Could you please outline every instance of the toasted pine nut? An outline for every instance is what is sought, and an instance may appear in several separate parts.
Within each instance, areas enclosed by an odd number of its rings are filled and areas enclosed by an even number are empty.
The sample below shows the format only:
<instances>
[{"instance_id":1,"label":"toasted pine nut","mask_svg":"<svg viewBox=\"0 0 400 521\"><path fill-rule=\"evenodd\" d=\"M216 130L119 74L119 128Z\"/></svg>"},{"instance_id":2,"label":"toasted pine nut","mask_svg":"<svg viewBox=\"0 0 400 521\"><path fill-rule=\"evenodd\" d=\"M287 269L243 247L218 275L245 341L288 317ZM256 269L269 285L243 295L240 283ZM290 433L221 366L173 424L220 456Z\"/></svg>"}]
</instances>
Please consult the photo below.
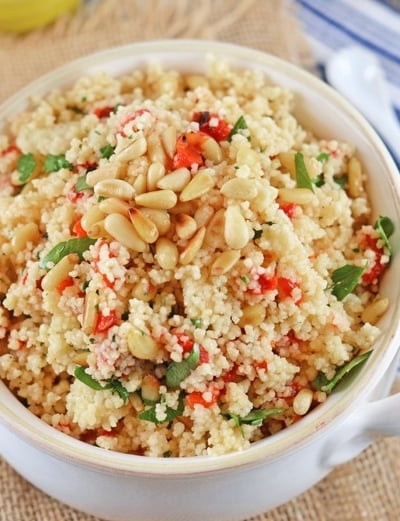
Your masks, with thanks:
<instances>
[{"instance_id":1,"label":"toasted pine nut","mask_svg":"<svg viewBox=\"0 0 400 521\"><path fill-rule=\"evenodd\" d=\"M148 279L142 278L134 287L132 293L133 297L146 302L151 301L155 297L157 290L156 286L152 285Z\"/></svg>"},{"instance_id":2,"label":"toasted pine nut","mask_svg":"<svg viewBox=\"0 0 400 521\"><path fill-rule=\"evenodd\" d=\"M169 213L172 215L176 215L180 213L192 214L193 213L196 206L192 201L184 202L178 201L176 205L170 209L169 208Z\"/></svg>"},{"instance_id":3,"label":"toasted pine nut","mask_svg":"<svg viewBox=\"0 0 400 521\"><path fill-rule=\"evenodd\" d=\"M112 237L120 242L127 247L137 252L144 252L147 248L147 244L142 240L129 220L120 214L116 213L108 215L104 220L104 228Z\"/></svg>"},{"instance_id":4,"label":"toasted pine nut","mask_svg":"<svg viewBox=\"0 0 400 521\"><path fill-rule=\"evenodd\" d=\"M38 242L40 238L40 233L37 224L33 222L24 225L16 230L13 236L11 241L11 245L15 253L23 250L29 242L34 244Z\"/></svg>"},{"instance_id":5,"label":"toasted pine nut","mask_svg":"<svg viewBox=\"0 0 400 521\"><path fill-rule=\"evenodd\" d=\"M85 333L89 335L92 333L95 327L97 318L97 313L96 309L98 302L98 297L95 291L90 290L86 292L85 298L82 321L82 328Z\"/></svg>"},{"instance_id":6,"label":"toasted pine nut","mask_svg":"<svg viewBox=\"0 0 400 521\"><path fill-rule=\"evenodd\" d=\"M140 173L133 182L133 187L135 191L135 193L139 195L140 194L145 193L147 188L147 179L145 175L146 174Z\"/></svg>"},{"instance_id":7,"label":"toasted pine nut","mask_svg":"<svg viewBox=\"0 0 400 521\"><path fill-rule=\"evenodd\" d=\"M161 210L150 208L143 208L139 211L149 219L154 222L157 228L160 235L164 235L170 229L171 223L169 213L165 210Z\"/></svg>"},{"instance_id":8,"label":"toasted pine nut","mask_svg":"<svg viewBox=\"0 0 400 521\"><path fill-rule=\"evenodd\" d=\"M197 229L197 224L194 218L186 214L178 214L175 218L175 226L177 235L181 239L188 239L194 234Z\"/></svg>"},{"instance_id":9,"label":"toasted pine nut","mask_svg":"<svg viewBox=\"0 0 400 521\"><path fill-rule=\"evenodd\" d=\"M375 300L366 306L362 312L361 318L364 323L376 324L380 317L385 313L389 306L389 299L385 297L380 297Z\"/></svg>"},{"instance_id":10,"label":"toasted pine nut","mask_svg":"<svg viewBox=\"0 0 400 521\"><path fill-rule=\"evenodd\" d=\"M143 378L141 386L141 396L143 400L147 403L155 403L159 401L160 397L160 382L155 376L151 374L146 374Z\"/></svg>"},{"instance_id":11,"label":"toasted pine nut","mask_svg":"<svg viewBox=\"0 0 400 521\"><path fill-rule=\"evenodd\" d=\"M180 198L181 201L184 202L190 201L199 197L205 194L214 187L215 183L215 179L206 171L199 171L185 187L181 193Z\"/></svg>"},{"instance_id":12,"label":"toasted pine nut","mask_svg":"<svg viewBox=\"0 0 400 521\"><path fill-rule=\"evenodd\" d=\"M218 255L213 262L211 266L211 275L216 276L224 274L231 270L232 268L240 258L240 250L226 250L223 252L218 254Z\"/></svg>"},{"instance_id":13,"label":"toasted pine nut","mask_svg":"<svg viewBox=\"0 0 400 521\"><path fill-rule=\"evenodd\" d=\"M257 303L257 304L245 306L242 310L242 315L239 322L239 326L242 327L249 325L256 327L263 323L265 319L266 315L266 310L265 306L261 303Z\"/></svg>"},{"instance_id":14,"label":"toasted pine nut","mask_svg":"<svg viewBox=\"0 0 400 521\"><path fill-rule=\"evenodd\" d=\"M105 230L104 225L104 219L100 221L98 221L89 227L86 231L88 236L92 238L107 238L112 239L113 237Z\"/></svg>"},{"instance_id":15,"label":"toasted pine nut","mask_svg":"<svg viewBox=\"0 0 400 521\"><path fill-rule=\"evenodd\" d=\"M170 240L161 236L156 243L156 252L155 257L157 261L161 268L166 269L174 269L177 265L179 254L177 246Z\"/></svg>"},{"instance_id":16,"label":"toasted pine nut","mask_svg":"<svg viewBox=\"0 0 400 521\"><path fill-rule=\"evenodd\" d=\"M90 171L86 174L86 183L92 187L96 185L100 181L107 179L116 179L120 177L121 173L122 167L121 163L117 162L113 162L102 166L94 170Z\"/></svg>"},{"instance_id":17,"label":"toasted pine nut","mask_svg":"<svg viewBox=\"0 0 400 521\"><path fill-rule=\"evenodd\" d=\"M46 273L41 282L41 286L44 291L49 291L56 290L56 288L61 282L67 278L69 274L75 267L79 263L79 258L77 254L70 254L65 256Z\"/></svg>"},{"instance_id":18,"label":"toasted pine nut","mask_svg":"<svg viewBox=\"0 0 400 521\"><path fill-rule=\"evenodd\" d=\"M190 171L186 168L180 168L166 175L157 182L157 187L161 189L169 189L175 192L179 192L183 190L183 188L187 185L190 180Z\"/></svg>"},{"instance_id":19,"label":"toasted pine nut","mask_svg":"<svg viewBox=\"0 0 400 521\"><path fill-rule=\"evenodd\" d=\"M202 226L195 234L188 242L188 243L182 252L180 253L179 260L181 264L186 265L193 261L198 252L203 244L204 238L206 232L206 228Z\"/></svg>"},{"instance_id":20,"label":"toasted pine nut","mask_svg":"<svg viewBox=\"0 0 400 521\"><path fill-rule=\"evenodd\" d=\"M138 205L143 206L148 208L161 209L169 209L176 205L177 199L177 195L171 190L157 190L155 191L147 192L136 196L135 201Z\"/></svg>"},{"instance_id":21,"label":"toasted pine nut","mask_svg":"<svg viewBox=\"0 0 400 521\"><path fill-rule=\"evenodd\" d=\"M224 236L226 242L229 247L233 249L241 249L249 242L249 231L245 220L241 213L239 206L234 205L230 205L225 211Z\"/></svg>"},{"instance_id":22,"label":"toasted pine nut","mask_svg":"<svg viewBox=\"0 0 400 521\"><path fill-rule=\"evenodd\" d=\"M362 195L363 191L363 177L361 164L359 160L354 156L352 156L349 161L348 168L348 191L351 198L356 198Z\"/></svg>"},{"instance_id":23,"label":"toasted pine nut","mask_svg":"<svg viewBox=\"0 0 400 521\"><path fill-rule=\"evenodd\" d=\"M312 404L313 398L313 394L312 390L307 388L303 388L298 392L293 401L293 409L295 413L302 416L306 414L309 410Z\"/></svg>"},{"instance_id":24,"label":"toasted pine nut","mask_svg":"<svg viewBox=\"0 0 400 521\"><path fill-rule=\"evenodd\" d=\"M216 248L225 246L224 239L225 213L225 208L220 208L213 216L209 222L207 228L204 243L212 249Z\"/></svg>"},{"instance_id":25,"label":"toasted pine nut","mask_svg":"<svg viewBox=\"0 0 400 521\"><path fill-rule=\"evenodd\" d=\"M132 327L127 334L127 338L128 348L132 355L139 359L144 360L156 360L160 358L161 352L160 346L157 343L151 336L144 332L134 327Z\"/></svg>"},{"instance_id":26,"label":"toasted pine nut","mask_svg":"<svg viewBox=\"0 0 400 521\"><path fill-rule=\"evenodd\" d=\"M165 151L167 155L171 158L172 158L175 152L176 146L176 140L177 140L175 127L169 126L171 127L168 127L162 132L161 137L161 141Z\"/></svg>"},{"instance_id":27,"label":"toasted pine nut","mask_svg":"<svg viewBox=\"0 0 400 521\"><path fill-rule=\"evenodd\" d=\"M278 194L279 192L279 200L283 202L290 203L295 203L301 205L305 205L309 204L314 200L315 196L314 192L306 188L280 188Z\"/></svg>"},{"instance_id":28,"label":"toasted pine nut","mask_svg":"<svg viewBox=\"0 0 400 521\"><path fill-rule=\"evenodd\" d=\"M225 196L230 198L234 198L244 200L250 200L256 197L258 192L257 187L254 180L250 179L242 178L234 178L227 181L222 185L221 189L221 193Z\"/></svg>"},{"instance_id":29,"label":"toasted pine nut","mask_svg":"<svg viewBox=\"0 0 400 521\"><path fill-rule=\"evenodd\" d=\"M133 187L127 182L123 180L119 179L110 179L108 180L103 180L97 183L94 187L94 193L98 196L109 197L113 197L120 198L126 200L131 200L135 195L135 191Z\"/></svg>"},{"instance_id":30,"label":"toasted pine nut","mask_svg":"<svg viewBox=\"0 0 400 521\"><path fill-rule=\"evenodd\" d=\"M77 365L83 366L84 367L88 367L88 357L89 353L86 351L76 351L78 352L74 352L71 356L72 361Z\"/></svg>"},{"instance_id":31,"label":"toasted pine nut","mask_svg":"<svg viewBox=\"0 0 400 521\"><path fill-rule=\"evenodd\" d=\"M124 216L128 217L128 211L130 207L128 203L120 198L111 197L103 200L99 203L98 207L104 214L119 213Z\"/></svg>"},{"instance_id":32,"label":"toasted pine nut","mask_svg":"<svg viewBox=\"0 0 400 521\"><path fill-rule=\"evenodd\" d=\"M146 242L150 244L154 242L158 239L159 233L157 227L154 222L144 215L141 211L136 208L129 208L129 216L132 223L137 232L141 239Z\"/></svg>"},{"instance_id":33,"label":"toasted pine nut","mask_svg":"<svg viewBox=\"0 0 400 521\"><path fill-rule=\"evenodd\" d=\"M81 220L81 224L84 230L87 232L98 222L105 218L105 214L100 210L99 206L91 206L87 211L82 217Z\"/></svg>"},{"instance_id":34,"label":"toasted pine nut","mask_svg":"<svg viewBox=\"0 0 400 521\"><path fill-rule=\"evenodd\" d=\"M221 162L222 158L222 152L220 147L216 140L210 137L206 138L202 145L202 151L204 158L209 160L215 163Z\"/></svg>"},{"instance_id":35,"label":"toasted pine nut","mask_svg":"<svg viewBox=\"0 0 400 521\"><path fill-rule=\"evenodd\" d=\"M147 191L151 191L155 190L160 179L162 179L165 173L165 168L162 162L155 162L150 164L147 173Z\"/></svg>"},{"instance_id":36,"label":"toasted pine nut","mask_svg":"<svg viewBox=\"0 0 400 521\"><path fill-rule=\"evenodd\" d=\"M127 144L126 142L118 144L114 152L117 160L124 162L136 159L145 154L147 150L147 141L144 136L140 136L134 141Z\"/></svg>"},{"instance_id":37,"label":"toasted pine nut","mask_svg":"<svg viewBox=\"0 0 400 521\"><path fill-rule=\"evenodd\" d=\"M160 137L157 133L153 132L153 133L149 134L147 138L147 154L151 162L155 162L165 165L167 156L162 145Z\"/></svg>"}]
</instances>

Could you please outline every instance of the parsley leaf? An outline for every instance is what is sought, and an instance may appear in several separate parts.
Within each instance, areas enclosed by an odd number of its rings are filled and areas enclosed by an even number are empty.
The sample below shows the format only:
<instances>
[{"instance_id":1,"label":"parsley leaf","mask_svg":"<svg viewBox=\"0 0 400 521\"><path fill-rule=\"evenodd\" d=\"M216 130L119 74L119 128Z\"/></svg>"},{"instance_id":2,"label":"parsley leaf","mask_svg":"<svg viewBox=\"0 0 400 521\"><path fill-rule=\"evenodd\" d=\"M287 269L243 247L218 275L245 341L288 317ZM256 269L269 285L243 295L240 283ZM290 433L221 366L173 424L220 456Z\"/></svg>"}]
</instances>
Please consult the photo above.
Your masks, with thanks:
<instances>
[{"instance_id":1,"label":"parsley leaf","mask_svg":"<svg viewBox=\"0 0 400 521\"><path fill-rule=\"evenodd\" d=\"M340 301L344 299L348 294L352 292L359 282L361 276L365 269L364 267L359 267L351 264L347 264L333 271L331 277L333 284L332 288L332 292L336 297Z\"/></svg>"},{"instance_id":2,"label":"parsley leaf","mask_svg":"<svg viewBox=\"0 0 400 521\"><path fill-rule=\"evenodd\" d=\"M31 175L34 171L37 165L36 159L32 153L28 153L23 155L19 157L17 164L17 170L20 174L18 180L22 183L26 183L29 179Z\"/></svg>"},{"instance_id":3,"label":"parsley leaf","mask_svg":"<svg viewBox=\"0 0 400 521\"><path fill-rule=\"evenodd\" d=\"M108 159L113 155L115 148L115 147L110 144L108 144L100 148L100 153L102 158Z\"/></svg>"},{"instance_id":4,"label":"parsley leaf","mask_svg":"<svg viewBox=\"0 0 400 521\"><path fill-rule=\"evenodd\" d=\"M238 133L242 130L248 129L248 126L246 121L243 115L238 118L238 119L231 130L229 135L227 139L230 142L232 139L233 135L234 135Z\"/></svg>"},{"instance_id":5,"label":"parsley leaf","mask_svg":"<svg viewBox=\"0 0 400 521\"><path fill-rule=\"evenodd\" d=\"M306 167L303 154L300 152L296 152L295 157L295 162L296 184L297 188L305 188L314 191L314 187Z\"/></svg>"},{"instance_id":6,"label":"parsley leaf","mask_svg":"<svg viewBox=\"0 0 400 521\"><path fill-rule=\"evenodd\" d=\"M173 362L168 365L166 372L166 383L168 387L173 388L177 388L182 381L189 376L192 370L194 370L198 365L200 357L200 348L198 343L194 343L193 349L192 350L187 357L180 362Z\"/></svg>"},{"instance_id":7,"label":"parsley leaf","mask_svg":"<svg viewBox=\"0 0 400 521\"><path fill-rule=\"evenodd\" d=\"M41 260L39 264L41 268L47 269L48 262L56 264L64 257L72 253L76 253L81 261L83 260L83 253L88 250L91 245L95 243L97 239L86 237L79 237L64 241L59 243L50 250Z\"/></svg>"},{"instance_id":8,"label":"parsley leaf","mask_svg":"<svg viewBox=\"0 0 400 521\"><path fill-rule=\"evenodd\" d=\"M149 421L156 424L160 424L171 421L171 420L182 415L184 410L184 394L182 391L179 396L177 409L174 409L169 406L166 407L166 414L165 419L159 420L156 413L157 409L157 404L155 404L151 407L138 414L138 418L142 420Z\"/></svg>"},{"instance_id":9,"label":"parsley leaf","mask_svg":"<svg viewBox=\"0 0 400 521\"><path fill-rule=\"evenodd\" d=\"M88 374L83 366L77 366L75 369L74 374L77 379L92 389L97 391L106 390L110 390L114 393L118 394L125 403L128 400L130 393L122 384L119 380L115 379L110 379L106 380L106 384L103 385Z\"/></svg>"},{"instance_id":10,"label":"parsley leaf","mask_svg":"<svg viewBox=\"0 0 400 521\"><path fill-rule=\"evenodd\" d=\"M57 155L48 154L45 158L44 163L44 169L46 173L50 173L58 171L63 168L70 169L72 166L72 164L66 160L65 155L61 154Z\"/></svg>"},{"instance_id":11,"label":"parsley leaf","mask_svg":"<svg viewBox=\"0 0 400 521\"><path fill-rule=\"evenodd\" d=\"M383 241L391 256L393 249L392 251L392 246L388 238L393 234L394 230L394 223L389 217L385 216L379 216L374 225L374 227L378 232L380 237Z\"/></svg>"},{"instance_id":12,"label":"parsley leaf","mask_svg":"<svg viewBox=\"0 0 400 521\"><path fill-rule=\"evenodd\" d=\"M87 173L84 174L78 177L75 186L75 190L76 192L80 192L85 190L92 189L93 187L87 184L86 178L87 174Z\"/></svg>"}]
</instances>

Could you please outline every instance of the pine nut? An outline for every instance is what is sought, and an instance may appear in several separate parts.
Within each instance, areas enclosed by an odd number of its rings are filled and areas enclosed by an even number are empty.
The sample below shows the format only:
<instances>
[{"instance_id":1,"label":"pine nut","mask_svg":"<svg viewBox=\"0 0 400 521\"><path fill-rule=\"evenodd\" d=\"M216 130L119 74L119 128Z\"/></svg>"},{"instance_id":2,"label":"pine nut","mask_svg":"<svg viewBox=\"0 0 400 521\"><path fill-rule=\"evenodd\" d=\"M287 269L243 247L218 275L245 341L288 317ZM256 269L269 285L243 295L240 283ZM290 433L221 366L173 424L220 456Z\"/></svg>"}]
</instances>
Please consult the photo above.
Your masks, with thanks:
<instances>
[{"instance_id":1,"label":"pine nut","mask_svg":"<svg viewBox=\"0 0 400 521\"><path fill-rule=\"evenodd\" d=\"M206 229L205 227L201 227L189 241L184 250L180 253L179 260L181 264L186 265L193 261L195 257L201 248L204 240Z\"/></svg>"},{"instance_id":2,"label":"pine nut","mask_svg":"<svg viewBox=\"0 0 400 521\"><path fill-rule=\"evenodd\" d=\"M197 224L198 227L205 226L209 223L214 214L214 209L212 206L208 205L201 205L195 210L194 215L194 219L196 220Z\"/></svg>"},{"instance_id":3,"label":"pine nut","mask_svg":"<svg viewBox=\"0 0 400 521\"><path fill-rule=\"evenodd\" d=\"M254 327L257 327L264 322L266 315L266 310L265 306L261 303L257 303L257 304L245 306L242 310L242 315L239 322L239 327L245 327L246 325L250 325Z\"/></svg>"},{"instance_id":4,"label":"pine nut","mask_svg":"<svg viewBox=\"0 0 400 521\"><path fill-rule=\"evenodd\" d=\"M174 156L176 148L177 135L175 127L169 126L171 127L168 127L162 132L161 137L161 141L165 151L167 155L171 158Z\"/></svg>"},{"instance_id":5,"label":"pine nut","mask_svg":"<svg viewBox=\"0 0 400 521\"><path fill-rule=\"evenodd\" d=\"M176 205L172 208L168 210L171 215L176 215L180 213L192 214L196 208L196 204L191 201L185 202L178 201Z\"/></svg>"},{"instance_id":6,"label":"pine nut","mask_svg":"<svg viewBox=\"0 0 400 521\"><path fill-rule=\"evenodd\" d=\"M29 242L34 244L38 242L40 238L40 234L39 229L36 223L31 222L24 225L16 230L13 236L11 241L11 245L15 253L23 250Z\"/></svg>"},{"instance_id":7,"label":"pine nut","mask_svg":"<svg viewBox=\"0 0 400 521\"><path fill-rule=\"evenodd\" d=\"M239 206L231 205L225 211L224 236L227 245L233 249L241 249L249 242L249 231L245 220L241 213Z\"/></svg>"},{"instance_id":8,"label":"pine nut","mask_svg":"<svg viewBox=\"0 0 400 521\"><path fill-rule=\"evenodd\" d=\"M222 185L221 189L221 193L226 197L239 199L244 200L250 200L256 197L258 193L257 187L254 180L243 178L234 178L227 181Z\"/></svg>"},{"instance_id":9,"label":"pine nut","mask_svg":"<svg viewBox=\"0 0 400 521\"><path fill-rule=\"evenodd\" d=\"M130 161L138 158L145 154L147 150L147 142L144 136L139 136L135 141L129 142L126 146L126 141L118 144L114 152L117 160L124 162Z\"/></svg>"},{"instance_id":10,"label":"pine nut","mask_svg":"<svg viewBox=\"0 0 400 521\"><path fill-rule=\"evenodd\" d=\"M166 234L170 228L171 224L169 213L167 211L149 208L143 208L139 211L145 216L152 221L153 221L157 228L160 235Z\"/></svg>"},{"instance_id":11,"label":"pine nut","mask_svg":"<svg viewBox=\"0 0 400 521\"><path fill-rule=\"evenodd\" d=\"M97 312L96 310L98 302L98 297L95 291L90 290L86 292L83 311L82 324L82 328L84 332L89 335L92 333L95 327L97 318Z\"/></svg>"},{"instance_id":12,"label":"pine nut","mask_svg":"<svg viewBox=\"0 0 400 521\"><path fill-rule=\"evenodd\" d=\"M132 355L139 359L144 360L155 360L159 359L161 355L161 351L160 347L154 339L149 335L143 331L133 327L127 332L127 338L128 348Z\"/></svg>"},{"instance_id":13,"label":"pine nut","mask_svg":"<svg viewBox=\"0 0 400 521\"><path fill-rule=\"evenodd\" d=\"M152 285L148 279L143 278L135 285L132 291L132 296L140 300L147 302L151 301L155 296L157 292L156 286Z\"/></svg>"},{"instance_id":14,"label":"pine nut","mask_svg":"<svg viewBox=\"0 0 400 521\"><path fill-rule=\"evenodd\" d=\"M199 197L205 194L214 187L215 183L215 179L206 171L199 171L186 186L181 193L180 198L181 201L184 202L190 201Z\"/></svg>"},{"instance_id":15,"label":"pine nut","mask_svg":"<svg viewBox=\"0 0 400 521\"><path fill-rule=\"evenodd\" d=\"M135 202L139 205L149 208L160 209L169 209L176 205L177 199L177 195L171 190L157 190L137 195L135 198Z\"/></svg>"},{"instance_id":16,"label":"pine nut","mask_svg":"<svg viewBox=\"0 0 400 521\"><path fill-rule=\"evenodd\" d=\"M160 398L160 382L155 376L151 374L146 374L143 378L141 386L141 393L142 400L146 403L157 403Z\"/></svg>"},{"instance_id":17,"label":"pine nut","mask_svg":"<svg viewBox=\"0 0 400 521\"><path fill-rule=\"evenodd\" d=\"M128 211L130 207L127 202L120 199L114 197L110 197L105 199L100 202L98 206L99 210L105 214L118 213L128 218Z\"/></svg>"},{"instance_id":18,"label":"pine nut","mask_svg":"<svg viewBox=\"0 0 400 521\"><path fill-rule=\"evenodd\" d=\"M147 139L147 145L148 151L147 149L148 156L151 162L155 162L160 163L164 165L166 162L166 154L164 150L159 136L155 133L151 133Z\"/></svg>"},{"instance_id":19,"label":"pine nut","mask_svg":"<svg viewBox=\"0 0 400 521\"><path fill-rule=\"evenodd\" d=\"M122 166L119 162L113 162L106 165L100 167L94 170L90 171L86 174L86 183L90 186L95 186L99 182L103 180L110 179L115 179L119 178L121 174Z\"/></svg>"},{"instance_id":20,"label":"pine nut","mask_svg":"<svg viewBox=\"0 0 400 521\"><path fill-rule=\"evenodd\" d=\"M78 255L74 254L70 254L65 256L46 273L41 282L41 286L44 291L51 291L56 290L56 287L64 280L68 277L70 272L75 268L79 261Z\"/></svg>"},{"instance_id":21,"label":"pine nut","mask_svg":"<svg viewBox=\"0 0 400 521\"><path fill-rule=\"evenodd\" d=\"M133 187L127 182L123 180L119 179L112 179L108 180L103 180L97 183L94 187L94 192L97 196L108 197L114 197L126 200L131 200L135 195L135 191Z\"/></svg>"},{"instance_id":22,"label":"pine nut","mask_svg":"<svg viewBox=\"0 0 400 521\"><path fill-rule=\"evenodd\" d=\"M205 238L205 244L212 249L221 248L225 247L224 237L225 215L225 209L221 208L216 212L208 223Z\"/></svg>"},{"instance_id":23,"label":"pine nut","mask_svg":"<svg viewBox=\"0 0 400 521\"><path fill-rule=\"evenodd\" d=\"M379 319L387 310L389 306L389 299L385 297L380 297L375 300L365 307L361 315L361 318L364 323L376 324Z\"/></svg>"},{"instance_id":24,"label":"pine nut","mask_svg":"<svg viewBox=\"0 0 400 521\"><path fill-rule=\"evenodd\" d=\"M105 215L100 209L99 206L93 206L88 209L86 213L82 215L81 222L82 228L87 232L98 222L104 219Z\"/></svg>"},{"instance_id":25,"label":"pine nut","mask_svg":"<svg viewBox=\"0 0 400 521\"><path fill-rule=\"evenodd\" d=\"M293 409L295 413L301 416L305 415L309 410L312 404L313 398L313 394L312 390L307 388L303 388L298 392L293 401Z\"/></svg>"},{"instance_id":26,"label":"pine nut","mask_svg":"<svg viewBox=\"0 0 400 521\"><path fill-rule=\"evenodd\" d=\"M113 214L109 214L104 220L104 228L112 237L120 242L127 247L137 252L144 252L147 248L147 244L142 240L129 220L120 214L115 213Z\"/></svg>"},{"instance_id":27,"label":"pine nut","mask_svg":"<svg viewBox=\"0 0 400 521\"><path fill-rule=\"evenodd\" d=\"M220 147L216 140L210 137L206 138L201 147L204 158L209 160L215 163L220 163L222 159L222 152Z\"/></svg>"},{"instance_id":28,"label":"pine nut","mask_svg":"<svg viewBox=\"0 0 400 521\"><path fill-rule=\"evenodd\" d=\"M232 268L240 258L240 250L226 250L221 253L216 257L211 266L211 275L216 276L224 274L231 270Z\"/></svg>"},{"instance_id":29,"label":"pine nut","mask_svg":"<svg viewBox=\"0 0 400 521\"><path fill-rule=\"evenodd\" d=\"M146 192L147 186L147 179L145 175L146 174L141 173L139 174L138 174L134 181L132 185L134 189L136 194L138 195Z\"/></svg>"},{"instance_id":30,"label":"pine nut","mask_svg":"<svg viewBox=\"0 0 400 521\"><path fill-rule=\"evenodd\" d=\"M190 180L190 171L186 168L180 168L166 175L157 182L157 188L163 189L167 189L171 190L175 192L179 192L183 190L183 188L187 185Z\"/></svg>"},{"instance_id":31,"label":"pine nut","mask_svg":"<svg viewBox=\"0 0 400 521\"><path fill-rule=\"evenodd\" d=\"M156 189L158 181L164 177L165 173L165 169L164 165L160 162L153 162L149 167L147 173L147 191L152 191Z\"/></svg>"},{"instance_id":32,"label":"pine nut","mask_svg":"<svg viewBox=\"0 0 400 521\"><path fill-rule=\"evenodd\" d=\"M197 228L197 224L194 218L186 214L178 214L175 218L175 227L177 235L181 239L187 239L191 237L196 232Z\"/></svg>"},{"instance_id":33,"label":"pine nut","mask_svg":"<svg viewBox=\"0 0 400 521\"><path fill-rule=\"evenodd\" d=\"M360 197L363 192L363 180L362 167L360 161L354 156L350 158L348 166L348 190L350 197L355 198Z\"/></svg>"},{"instance_id":34,"label":"pine nut","mask_svg":"<svg viewBox=\"0 0 400 521\"><path fill-rule=\"evenodd\" d=\"M301 205L306 205L311 203L315 199L315 194L310 190L306 188L280 188L278 192L279 194L279 201L287 203L295 203Z\"/></svg>"},{"instance_id":35,"label":"pine nut","mask_svg":"<svg viewBox=\"0 0 400 521\"><path fill-rule=\"evenodd\" d=\"M158 239L159 233L157 227L154 222L144 215L141 211L136 208L129 208L129 216L132 223L136 231L142 240L149 244L154 243Z\"/></svg>"},{"instance_id":36,"label":"pine nut","mask_svg":"<svg viewBox=\"0 0 400 521\"><path fill-rule=\"evenodd\" d=\"M166 269L174 269L178 262L179 254L177 246L171 240L162 237L157 240L156 245L156 250L155 257L157 261L161 268Z\"/></svg>"},{"instance_id":37,"label":"pine nut","mask_svg":"<svg viewBox=\"0 0 400 521\"><path fill-rule=\"evenodd\" d=\"M105 230L104 223L104 219L95 223L90 227L86 230L85 230L88 236L92 238L104 238L113 239L113 237Z\"/></svg>"}]
</instances>

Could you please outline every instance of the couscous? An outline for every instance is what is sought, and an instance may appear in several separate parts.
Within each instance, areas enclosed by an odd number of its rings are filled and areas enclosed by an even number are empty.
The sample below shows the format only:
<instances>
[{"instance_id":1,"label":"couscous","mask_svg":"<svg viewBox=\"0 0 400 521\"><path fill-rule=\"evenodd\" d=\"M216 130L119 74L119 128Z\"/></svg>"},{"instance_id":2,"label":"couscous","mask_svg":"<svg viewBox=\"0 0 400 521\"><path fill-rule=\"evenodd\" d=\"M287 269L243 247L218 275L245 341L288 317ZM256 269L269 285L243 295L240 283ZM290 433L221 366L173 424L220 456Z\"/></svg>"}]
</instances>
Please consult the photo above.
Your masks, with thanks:
<instances>
[{"instance_id":1,"label":"couscous","mask_svg":"<svg viewBox=\"0 0 400 521\"><path fill-rule=\"evenodd\" d=\"M153 64L115 79L102 72L82 78L70 87L31 100L30 108L12 118L0 136L0 377L29 410L51 426L85 442L116 451L154 457L216 455L240 450L293 424L325 400L342 376L367 358L380 332L376 324L390 303L379 292L379 280L390 262L392 221L384 215L372 221L363 166L351 144L337 141L334 136L317 137L294 117L295 94L270 83L261 72L233 70L227 63L210 58L206 74L184 74Z\"/></svg>"}]
</instances>

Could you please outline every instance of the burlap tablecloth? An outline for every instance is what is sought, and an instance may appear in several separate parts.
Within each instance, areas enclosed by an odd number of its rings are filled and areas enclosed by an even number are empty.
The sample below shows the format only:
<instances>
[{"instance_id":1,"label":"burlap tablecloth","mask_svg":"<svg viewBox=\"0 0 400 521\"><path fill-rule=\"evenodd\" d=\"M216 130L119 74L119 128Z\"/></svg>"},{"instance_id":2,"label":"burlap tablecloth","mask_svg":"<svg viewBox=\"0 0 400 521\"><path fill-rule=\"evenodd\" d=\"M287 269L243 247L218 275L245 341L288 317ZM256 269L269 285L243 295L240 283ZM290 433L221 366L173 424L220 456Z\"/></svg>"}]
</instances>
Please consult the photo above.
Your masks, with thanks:
<instances>
[{"instance_id":1,"label":"burlap tablecloth","mask_svg":"<svg viewBox=\"0 0 400 521\"><path fill-rule=\"evenodd\" d=\"M0 33L0 101L39 75L72 59L103 48L135 41L159 38L180 38L185 37L215 39L238 43L270 52L309 69L313 68L313 59L296 18L294 7L282 0L177 0L172 2L165 0L102 0L95 2L86 3L73 17L65 16L51 26L26 35L17 37ZM379 439L354 460L335 469L330 475L301 496L274 510L253 519L259 521L400 521L400 437ZM50 498L32 486L17 474L0 457L0 521L97 521L93 517L80 513Z\"/></svg>"}]
</instances>

